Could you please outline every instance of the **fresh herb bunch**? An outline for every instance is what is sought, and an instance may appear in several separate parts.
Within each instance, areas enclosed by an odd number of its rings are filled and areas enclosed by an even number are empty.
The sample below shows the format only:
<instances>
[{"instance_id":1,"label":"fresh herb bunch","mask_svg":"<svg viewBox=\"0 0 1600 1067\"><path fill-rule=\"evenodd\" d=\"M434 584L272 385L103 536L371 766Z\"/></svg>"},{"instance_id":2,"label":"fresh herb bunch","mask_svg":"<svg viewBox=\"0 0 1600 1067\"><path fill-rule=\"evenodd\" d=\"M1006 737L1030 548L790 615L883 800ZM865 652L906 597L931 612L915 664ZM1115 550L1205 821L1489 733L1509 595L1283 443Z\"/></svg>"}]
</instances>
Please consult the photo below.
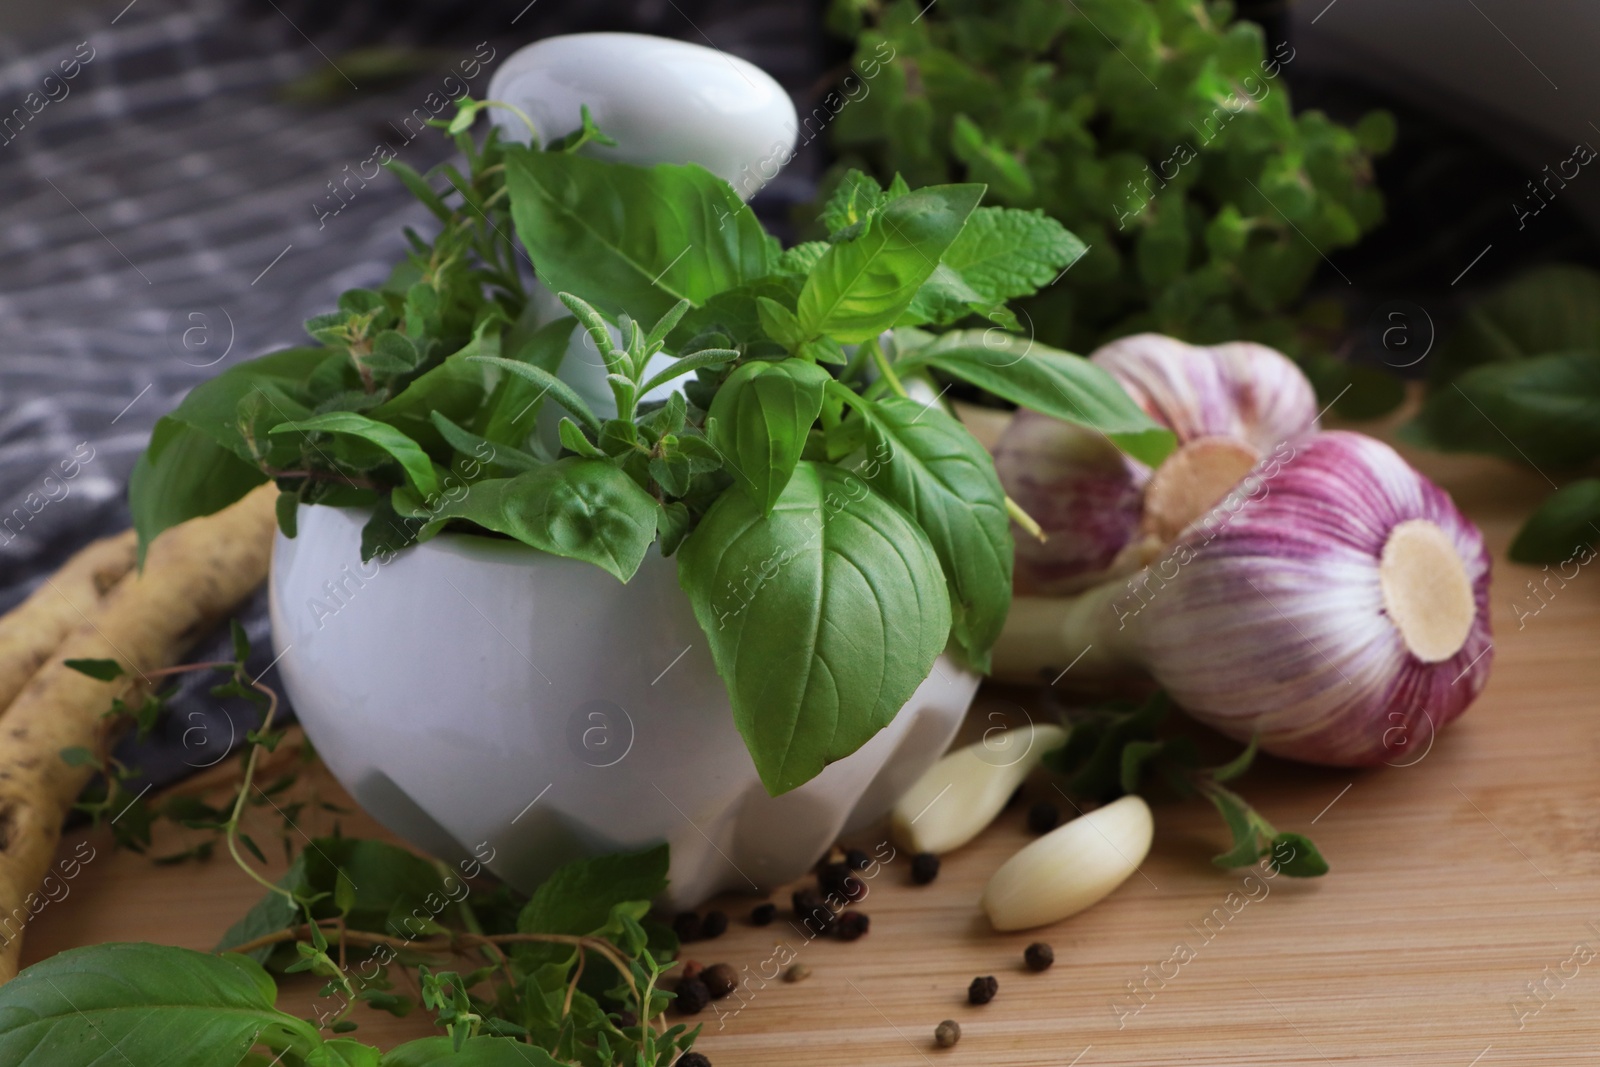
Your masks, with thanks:
<instances>
[{"instance_id":1,"label":"fresh herb bunch","mask_svg":"<svg viewBox=\"0 0 1600 1067\"><path fill-rule=\"evenodd\" d=\"M1484 453L1533 466L1542 473L1588 472L1550 496L1524 526L1509 549L1512 560L1580 567L1593 559L1600 536L1600 478L1592 476L1600 456L1600 273L1586 267L1555 265L1528 270L1473 306L1430 364L1429 396L1416 419L1402 430L1402 436L1415 444L1446 450Z\"/></svg>"},{"instance_id":2,"label":"fresh herb bunch","mask_svg":"<svg viewBox=\"0 0 1600 1067\"><path fill-rule=\"evenodd\" d=\"M1087 242L1087 251L1064 279L1024 305L1043 339L1079 352L1118 336L1152 330L1199 344L1253 338L1296 355L1300 353L1292 309L1325 254L1352 244L1382 216L1382 198L1372 182L1371 158L1388 150L1395 132L1391 116L1375 111L1350 130L1314 110L1295 116L1280 73L1295 55L1286 44L1267 54L1259 26L1232 18L1231 4L1186 0L945 0L932 7L918 0L833 0L829 24L857 42L855 70L874 75L867 90L837 110L832 137L845 162L884 175L902 173L914 184L958 180L985 181L994 202L1046 211Z\"/></svg>"},{"instance_id":3,"label":"fresh herb bunch","mask_svg":"<svg viewBox=\"0 0 1600 1067\"><path fill-rule=\"evenodd\" d=\"M195 389L156 428L130 488L142 544L171 524L218 509L270 478L281 488L279 523L292 537L298 503L368 507L363 556L389 554L445 530L487 531L630 578L653 543L677 557L680 582L706 635L742 734L768 791L786 792L858 748L891 720L949 643L981 670L1010 605L1012 559L1009 507L988 454L949 413L906 398L903 379L937 370L1010 400L1099 430L1145 462L1158 463L1173 443L1099 367L1000 328L933 333L919 329L970 308L1010 324L1002 304L1051 280L1080 248L1057 222L1033 211L979 206L983 185L884 186L850 174L825 210L828 238L783 251L726 183L696 165L623 166L574 151L602 134L592 126L542 149L504 143L495 131L479 147L464 130L485 103L464 101L452 127L468 166L426 178L389 163L437 216L441 231L431 242L411 233L412 253L381 288L344 293L338 309L307 324L316 344L241 363ZM606 367L603 387L585 397L561 367L576 329ZM536 433L541 406L563 408L557 441ZM565 309L553 316L521 266L525 259ZM658 401L647 395L678 379L685 387Z\"/></svg>"},{"instance_id":4,"label":"fresh herb bunch","mask_svg":"<svg viewBox=\"0 0 1600 1067\"><path fill-rule=\"evenodd\" d=\"M156 816L220 838L239 867L268 891L224 936L213 955L153 944L114 944L70 951L37 964L0 989L0 1063L42 1056L58 1067L102 1062L104 1042L84 1039L83 1018L101 1018L95 1029L131 1062L309 1067L419 1067L424 1064L666 1067L690 1048L697 1033L662 1019L673 995L660 987L678 947L672 928L648 916L651 902L667 889L668 847L582 860L561 867L528 899L486 876L495 850L485 841L454 868L381 841L333 835L310 839L275 883L250 865L239 845L263 864L266 857L240 826L248 805L271 804L291 826L303 803L284 795L292 776L260 786L261 759L284 739L273 727L277 694L245 674L249 642L234 624L235 660L167 668L156 676L208 669L232 673L216 694L259 698L263 718L240 751L241 772L229 804L214 808L193 797L175 797L147 810L139 796L122 807L113 824L138 821L140 831L118 835L118 844L144 851ZM395 971L404 972L446 1036L406 1044L386 1054L344 1035L358 1029L351 1015L356 1003L404 1017L417 1001L396 991ZM266 972L307 972L324 979L309 1022L275 1008L276 987ZM119 698L107 714L113 733L119 722L150 730L166 712L155 697L135 707ZM106 765L107 796L92 796L83 806L97 817L116 803L125 771ZM115 660L72 660L67 666L100 681L127 677ZM75 766L105 758L83 749L66 749L60 758ZM213 842L205 841L175 858L208 858ZM436 970L464 960L474 965L469 971ZM171 1047L175 1029L186 1034L181 1050Z\"/></svg>"},{"instance_id":5,"label":"fresh herb bunch","mask_svg":"<svg viewBox=\"0 0 1600 1067\"><path fill-rule=\"evenodd\" d=\"M1202 766L1200 753L1189 736L1160 731L1173 705L1165 693L1157 693L1139 705L1107 707L1074 714L1066 744L1044 755L1044 765L1064 777L1063 791L1068 795L1101 804L1126 794L1169 793L1181 798L1203 796L1216 807L1231 834L1232 848L1212 858L1217 867L1243 867L1268 858L1290 877L1315 877L1328 873L1328 865L1310 839L1298 833L1278 831L1240 795L1223 785L1242 776L1252 764L1258 748L1254 740L1236 757L1217 767Z\"/></svg>"}]
</instances>

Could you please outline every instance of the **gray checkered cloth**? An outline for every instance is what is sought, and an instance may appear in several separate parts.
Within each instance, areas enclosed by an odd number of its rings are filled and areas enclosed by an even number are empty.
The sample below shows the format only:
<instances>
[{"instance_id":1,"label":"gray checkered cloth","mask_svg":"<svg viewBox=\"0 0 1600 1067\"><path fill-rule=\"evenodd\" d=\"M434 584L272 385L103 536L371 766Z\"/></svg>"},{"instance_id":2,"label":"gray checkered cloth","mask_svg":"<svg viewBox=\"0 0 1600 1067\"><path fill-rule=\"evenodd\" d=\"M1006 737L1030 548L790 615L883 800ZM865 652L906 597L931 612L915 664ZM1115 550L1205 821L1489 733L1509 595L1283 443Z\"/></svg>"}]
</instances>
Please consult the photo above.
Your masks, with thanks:
<instances>
[{"instance_id":1,"label":"gray checkered cloth","mask_svg":"<svg viewBox=\"0 0 1600 1067\"><path fill-rule=\"evenodd\" d=\"M556 33L600 29L648 31L713 45L762 65L799 96L817 78L823 46L814 11L804 4L640 0L634 3L354 3L272 0L135 0L118 14L79 15L63 32L29 44L0 39L0 314L0 611L15 604L75 549L127 525L126 479L157 418L174 407L190 387L238 361L303 339L302 320L331 307L342 289L379 283L404 253L403 226L427 230L430 215L384 175L363 186L342 184L385 141L419 171L445 159L451 146L431 131L406 143L395 128L464 61L494 53L470 87L481 96L496 63L521 44ZM222 754L184 751L178 738L199 724L222 741L243 733L243 719L205 694L208 679L194 679L177 699L167 736L127 756L158 781ZM351 53L376 46L427 50L415 75L398 84ZM809 196L809 159L763 195L766 213L781 222L788 202ZM245 616L264 668L269 658L263 596ZM287 102L285 86L328 84L336 98L316 105ZM330 182L355 191L333 201Z\"/></svg>"}]
</instances>

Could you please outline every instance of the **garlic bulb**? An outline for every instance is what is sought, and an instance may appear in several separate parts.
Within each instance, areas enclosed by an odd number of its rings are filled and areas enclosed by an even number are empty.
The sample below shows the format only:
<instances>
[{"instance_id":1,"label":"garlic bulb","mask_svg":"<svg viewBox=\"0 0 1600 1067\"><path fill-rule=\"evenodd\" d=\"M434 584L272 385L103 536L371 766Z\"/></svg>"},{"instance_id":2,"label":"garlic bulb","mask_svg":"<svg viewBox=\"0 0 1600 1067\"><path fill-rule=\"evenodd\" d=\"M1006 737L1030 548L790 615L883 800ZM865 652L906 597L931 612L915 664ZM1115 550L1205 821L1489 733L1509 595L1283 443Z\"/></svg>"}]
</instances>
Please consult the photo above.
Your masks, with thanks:
<instances>
[{"instance_id":1,"label":"garlic bulb","mask_svg":"<svg viewBox=\"0 0 1600 1067\"><path fill-rule=\"evenodd\" d=\"M1145 671L1193 716L1241 742L1257 732L1264 751L1322 765L1363 765L1398 761L1407 752L1431 743L1432 732L1462 713L1486 683L1491 657L1487 598L1490 564L1481 536L1444 493L1378 440L1349 432L1327 432L1279 448L1209 514L1189 527L1164 557L1126 581L1110 581L1070 601L1017 598L994 653L995 676L1016 680L1049 677L1082 656L1073 670L1078 677Z\"/></svg>"},{"instance_id":2,"label":"garlic bulb","mask_svg":"<svg viewBox=\"0 0 1600 1067\"><path fill-rule=\"evenodd\" d=\"M993 926L1000 931L1019 930L1055 922L1079 912L1100 901L1132 874L1148 854L1154 834L1151 810L1141 797L1131 794L1066 823L1023 848L997 870L986 887L981 903Z\"/></svg>"},{"instance_id":3,"label":"garlic bulb","mask_svg":"<svg viewBox=\"0 0 1600 1067\"><path fill-rule=\"evenodd\" d=\"M1090 359L1110 373L1155 421L1173 430L1180 446L1155 472L1118 452L1104 436L1036 413L1020 411L995 448L996 467L1007 493L1045 529L1047 542L1018 537L1014 586L1022 595L1062 595L1080 590L1111 576L1130 573L1154 559L1195 518L1203 514L1281 442L1292 441L1318 429L1315 394L1301 371L1282 354L1247 341L1200 348L1157 334L1141 334L1114 341L1098 349Z\"/></svg>"}]
</instances>

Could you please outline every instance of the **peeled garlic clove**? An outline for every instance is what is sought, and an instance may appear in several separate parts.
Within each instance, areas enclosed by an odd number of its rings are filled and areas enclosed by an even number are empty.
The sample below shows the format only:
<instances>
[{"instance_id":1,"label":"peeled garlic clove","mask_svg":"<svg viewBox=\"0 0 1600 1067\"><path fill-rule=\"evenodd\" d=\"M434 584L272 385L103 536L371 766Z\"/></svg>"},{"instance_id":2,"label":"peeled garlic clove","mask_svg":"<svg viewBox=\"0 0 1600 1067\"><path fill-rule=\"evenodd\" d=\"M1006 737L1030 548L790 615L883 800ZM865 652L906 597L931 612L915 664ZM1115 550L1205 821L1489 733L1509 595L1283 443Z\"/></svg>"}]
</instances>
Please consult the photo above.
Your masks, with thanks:
<instances>
[{"instance_id":1,"label":"peeled garlic clove","mask_svg":"<svg viewBox=\"0 0 1600 1067\"><path fill-rule=\"evenodd\" d=\"M982 741L948 753L917 781L895 806L892 815L892 831L897 842L914 852L944 853L962 846L987 827L1003 808L1013 792L1037 765L1044 753L1065 743L1067 732L1056 726L1031 724L1025 727L991 731Z\"/></svg>"},{"instance_id":2,"label":"peeled garlic clove","mask_svg":"<svg viewBox=\"0 0 1600 1067\"><path fill-rule=\"evenodd\" d=\"M1153 837L1153 819L1147 803L1137 795L1128 795L1069 822L1024 847L996 871L985 889L982 905L996 931L1012 931L1049 924L1076 914L1107 896L1136 870L1148 853Z\"/></svg>"}]
</instances>

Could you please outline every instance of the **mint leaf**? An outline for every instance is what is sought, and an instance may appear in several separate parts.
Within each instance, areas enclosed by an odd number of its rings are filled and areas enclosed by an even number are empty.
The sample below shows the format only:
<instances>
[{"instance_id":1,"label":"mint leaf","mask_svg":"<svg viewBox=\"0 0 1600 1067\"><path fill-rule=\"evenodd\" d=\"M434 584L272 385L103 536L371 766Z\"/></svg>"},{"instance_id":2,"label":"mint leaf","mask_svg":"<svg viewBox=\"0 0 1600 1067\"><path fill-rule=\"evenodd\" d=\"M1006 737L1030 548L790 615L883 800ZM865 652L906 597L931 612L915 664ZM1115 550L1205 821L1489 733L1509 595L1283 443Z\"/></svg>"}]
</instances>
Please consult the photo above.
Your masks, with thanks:
<instances>
[{"instance_id":1,"label":"mint leaf","mask_svg":"<svg viewBox=\"0 0 1600 1067\"><path fill-rule=\"evenodd\" d=\"M1172 433L1153 422L1108 373L1086 359L1050 348L1024 337L987 330L958 330L935 337L919 330L898 329L893 336L899 369L907 370L921 366L933 366L1014 403L1085 427L1102 431L1125 452L1148 465L1155 466L1175 447Z\"/></svg>"},{"instance_id":2,"label":"mint leaf","mask_svg":"<svg viewBox=\"0 0 1600 1067\"><path fill-rule=\"evenodd\" d=\"M771 513L798 463L809 429L821 411L825 386L832 380L829 374L815 364L793 358L775 362L753 361L738 367L719 388L709 413L708 440L727 459L729 469L766 515Z\"/></svg>"},{"instance_id":3,"label":"mint leaf","mask_svg":"<svg viewBox=\"0 0 1600 1067\"><path fill-rule=\"evenodd\" d=\"M925 406L911 399L893 397L875 402L854 402L871 429L868 457L855 469L871 486L905 511L926 534L949 584L954 636L976 671L988 670L990 650L1004 623L1010 605L1013 557L1013 544L1003 491L989 454L959 422L935 406Z\"/></svg>"},{"instance_id":4,"label":"mint leaf","mask_svg":"<svg viewBox=\"0 0 1600 1067\"><path fill-rule=\"evenodd\" d=\"M238 1062L257 1043L303 1056L322 1043L312 1025L275 1009L275 985L257 963L237 955L214 956L185 949L147 944L106 944L63 952L33 965L0 989L0 1061L9 1064L39 1063L57 1067L100 1067L112 1063L162 1064L166 1067L210 1067Z\"/></svg>"},{"instance_id":5,"label":"mint leaf","mask_svg":"<svg viewBox=\"0 0 1600 1067\"><path fill-rule=\"evenodd\" d=\"M819 218L827 233L836 234L864 222L891 198L871 176L853 168L846 171L821 211Z\"/></svg>"},{"instance_id":6,"label":"mint leaf","mask_svg":"<svg viewBox=\"0 0 1600 1067\"><path fill-rule=\"evenodd\" d=\"M658 503L624 472L608 460L568 457L508 479L492 479L476 483L457 501L446 500L429 512L431 529L452 518L464 519L552 554L591 562L625 582L632 576L655 537Z\"/></svg>"},{"instance_id":7,"label":"mint leaf","mask_svg":"<svg viewBox=\"0 0 1600 1067\"><path fill-rule=\"evenodd\" d=\"M1085 253L1084 243L1043 212L1001 207L980 207L972 213L963 229L942 257L942 266L949 269L976 297L959 304L937 290L920 292L911 309L916 314L927 298L929 317L921 321L947 323L971 312L976 301L979 311L989 310L1013 298L1026 296L1049 284L1068 265Z\"/></svg>"},{"instance_id":8,"label":"mint leaf","mask_svg":"<svg viewBox=\"0 0 1600 1067\"><path fill-rule=\"evenodd\" d=\"M77 672L100 681L111 681L124 675L125 671L117 661L110 659L79 659L64 659L64 666Z\"/></svg>"},{"instance_id":9,"label":"mint leaf","mask_svg":"<svg viewBox=\"0 0 1600 1067\"><path fill-rule=\"evenodd\" d=\"M829 335L841 343L863 342L890 327L908 307L921 285L928 280L982 196L982 185L946 185L925 188L887 203L871 217L868 232L853 240L834 244L813 267L799 297L797 315L807 336Z\"/></svg>"},{"instance_id":10,"label":"mint leaf","mask_svg":"<svg viewBox=\"0 0 1600 1067\"><path fill-rule=\"evenodd\" d=\"M736 489L723 493L678 551L679 579L708 638L715 663L728 688L736 722L768 791L776 796L809 781L829 763L850 754L888 724L927 675L948 638L951 619L948 594L937 557L922 530L860 478L838 468L802 460L769 516L753 498Z\"/></svg>"},{"instance_id":11,"label":"mint leaf","mask_svg":"<svg viewBox=\"0 0 1600 1067\"><path fill-rule=\"evenodd\" d=\"M1570 483L1546 499L1522 527L1509 549L1509 558L1522 563L1583 563L1594 557L1593 545L1600 540L1600 478L1585 478Z\"/></svg>"},{"instance_id":12,"label":"mint leaf","mask_svg":"<svg viewBox=\"0 0 1600 1067\"><path fill-rule=\"evenodd\" d=\"M416 442L398 429L365 416L351 412L329 412L324 414L275 426L268 432L274 435L318 432L350 435L377 447L401 464L413 486L427 498L438 493L438 481L431 460Z\"/></svg>"},{"instance_id":13,"label":"mint leaf","mask_svg":"<svg viewBox=\"0 0 1600 1067\"><path fill-rule=\"evenodd\" d=\"M683 298L700 307L710 296L770 273L777 255L774 242L729 185L697 165L628 166L564 153L533 152L517 146L506 147L507 184L515 227L543 282L553 292L571 292L611 315L627 313L645 321L656 321Z\"/></svg>"},{"instance_id":14,"label":"mint leaf","mask_svg":"<svg viewBox=\"0 0 1600 1067\"><path fill-rule=\"evenodd\" d=\"M619 905L636 903L647 904L667 890L669 865L668 847L664 844L643 851L577 860L560 868L541 884L518 917L517 928L520 933L546 933L589 936L611 926L613 909Z\"/></svg>"}]
</instances>

